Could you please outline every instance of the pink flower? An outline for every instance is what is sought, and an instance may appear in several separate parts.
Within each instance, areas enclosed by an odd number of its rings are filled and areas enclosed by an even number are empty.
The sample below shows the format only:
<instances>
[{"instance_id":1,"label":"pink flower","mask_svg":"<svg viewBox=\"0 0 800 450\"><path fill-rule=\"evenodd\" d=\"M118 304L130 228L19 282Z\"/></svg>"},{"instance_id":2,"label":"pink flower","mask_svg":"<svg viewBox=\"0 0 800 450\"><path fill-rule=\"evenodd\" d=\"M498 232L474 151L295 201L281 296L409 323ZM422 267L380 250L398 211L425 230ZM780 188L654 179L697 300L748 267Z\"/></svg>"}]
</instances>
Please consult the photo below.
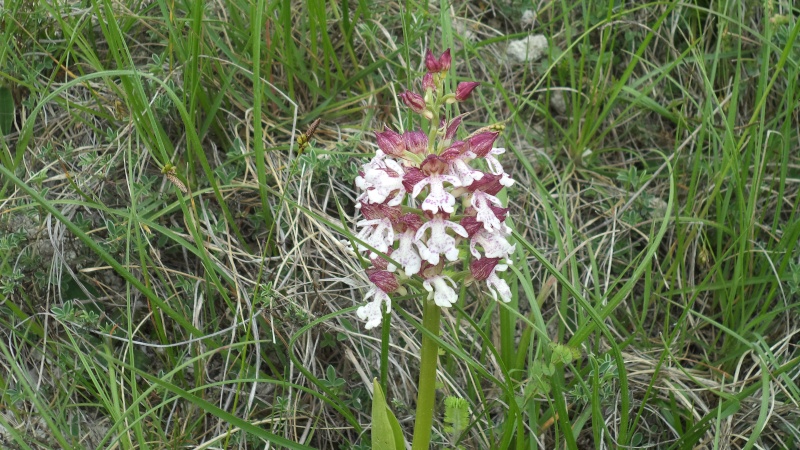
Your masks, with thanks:
<instances>
[{"instance_id":1,"label":"pink flower","mask_svg":"<svg viewBox=\"0 0 800 450\"><path fill-rule=\"evenodd\" d=\"M477 82L460 82L456 88L455 99L458 101L463 101L467 99L470 95L473 90L481 83Z\"/></svg>"},{"instance_id":2,"label":"pink flower","mask_svg":"<svg viewBox=\"0 0 800 450\"><path fill-rule=\"evenodd\" d=\"M469 186L475 181L483 178L484 173L471 167L468 162L474 159L474 154L468 148L468 144L463 141L456 141L440 155L442 159L446 160L449 166L449 174L458 178L461 186L465 187Z\"/></svg>"},{"instance_id":3,"label":"pink flower","mask_svg":"<svg viewBox=\"0 0 800 450\"><path fill-rule=\"evenodd\" d=\"M498 300L498 296L504 302L510 302L513 296L507 283L496 274L497 271L503 271L507 270L507 265L503 264L498 264L500 258L483 258L473 260L470 264L470 270L474 278L479 281L485 280L492 296L494 300Z\"/></svg>"},{"instance_id":4,"label":"pink flower","mask_svg":"<svg viewBox=\"0 0 800 450\"><path fill-rule=\"evenodd\" d=\"M431 73L447 72L451 65L451 60L450 49L446 49L438 59L434 57L433 53L429 50L427 50L425 58L425 63L427 70Z\"/></svg>"},{"instance_id":5,"label":"pink flower","mask_svg":"<svg viewBox=\"0 0 800 450\"><path fill-rule=\"evenodd\" d=\"M516 246L509 243L507 239L508 234L501 231L488 231L484 228L471 236L470 245L470 252L476 258L503 258L507 257L514 252ZM483 257L477 249L477 246L482 247L484 254Z\"/></svg>"},{"instance_id":6,"label":"pink flower","mask_svg":"<svg viewBox=\"0 0 800 450\"><path fill-rule=\"evenodd\" d=\"M423 283L424 288L429 292L428 299L433 299L436 305L442 307L449 307L458 301L458 297L453 287L457 286L449 276L440 275L426 279Z\"/></svg>"},{"instance_id":7,"label":"pink flower","mask_svg":"<svg viewBox=\"0 0 800 450\"><path fill-rule=\"evenodd\" d=\"M399 94L399 98L413 111L421 115L426 109L426 104L424 98L420 95L409 91Z\"/></svg>"},{"instance_id":8,"label":"pink flower","mask_svg":"<svg viewBox=\"0 0 800 450\"><path fill-rule=\"evenodd\" d=\"M409 213L400 217L398 226L401 230L398 247L391 255L392 259L398 263L403 267L406 276L411 276L418 273L421 268L422 259L414 248L417 242L415 238L416 232L423 224L422 219L416 214Z\"/></svg>"},{"instance_id":9,"label":"pink flower","mask_svg":"<svg viewBox=\"0 0 800 450\"><path fill-rule=\"evenodd\" d=\"M461 182L457 177L443 173L448 169L447 163L436 155L430 155L422 162L421 167L422 173L428 176L419 181L413 186L412 197L417 197L425 186L430 186L430 190L422 204L422 209L437 214L440 210L449 214L454 212L455 197L449 192L445 190L444 183L446 182L454 186L460 186Z\"/></svg>"},{"instance_id":10,"label":"pink flower","mask_svg":"<svg viewBox=\"0 0 800 450\"><path fill-rule=\"evenodd\" d=\"M383 314L382 307L384 303L386 306L386 313L391 312L391 300L388 294L380 289L377 285L373 285L365 295L364 301L373 296L373 301L357 309L356 313L359 318L366 321L365 328L367 329L371 329L379 325L382 321Z\"/></svg>"},{"instance_id":11,"label":"pink flower","mask_svg":"<svg viewBox=\"0 0 800 450\"><path fill-rule=\"evenodd\" d=\"M375 157L369 163L364 166L365 171L355 179L357 187L365 191L356 199L359 201L365 200L369 203L383 203L395 192L394 196L388 201L389 206L395 206L401 204L405 193L403 185L403 178L404 170L402 166L392 159L386 159L386 155L380 150L378 150Z\"/></svg>"},{"instance_id":12,"label":"pink flower","mask_svg":"<svg viewBox=\"0 0 800 450\"><path fill-rule=\"evenodd\" d=\"M431 219L420 227L417 231L414 238L419 249L419 253L422 259L433 265L439 264L440 259L440 255L444 254L449 261L456 261L459 252L455 244L455 238L446 233L448 228L452 229L455 233L463 237L468 237L466 230L461 225L445 220L441 214L437 214ZM423 239L428 228L431 234L423 244Z\"/></svg>"},{"instance_id":13,"label":"pink flower","mask_svg":"<svg viewBox=\"0 0 800 450\"><path fill-rule=\"evenodd\" d=\"M471 204L476 212L476 220L482 223L487 231L497 231L508 228L501 222L505 217L506 210L502 207L502 202L496 197L481 191L477 191L472 194ZM501 209L502 220L491 204Z\"/></svg>"}]
</instances>

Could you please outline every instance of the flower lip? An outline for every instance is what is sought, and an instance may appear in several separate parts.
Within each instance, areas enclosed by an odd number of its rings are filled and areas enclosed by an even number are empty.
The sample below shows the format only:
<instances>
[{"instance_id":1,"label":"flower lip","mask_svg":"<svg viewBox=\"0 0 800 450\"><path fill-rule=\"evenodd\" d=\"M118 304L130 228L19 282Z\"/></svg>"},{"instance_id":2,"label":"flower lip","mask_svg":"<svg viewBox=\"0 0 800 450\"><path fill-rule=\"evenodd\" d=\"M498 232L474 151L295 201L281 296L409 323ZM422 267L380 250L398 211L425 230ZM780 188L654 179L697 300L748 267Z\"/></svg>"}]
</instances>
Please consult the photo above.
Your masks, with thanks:
<instances>
[{"instance_id":1,"label":"flower lip","mask_svg":"<svg viewBox=\"0 0 800 450\"><path fill-rule=\"evenodd\" d=\"M386 313L391 312L391 298L377 286L372 286L368 292L364 296L364 301L372 296L374 300L358 308L357 313L356 311L358 317L366 321L365 328L368 329L372 329L381 323L383 314L382 307L384 303L386 306Z\"/></svg>"},{"instance_id":2,"label":"flower lip","mask_svg":"<svg viewBox=\"0 0 800 450\"><path fill-rule=\"evenodd\" d=\"M433 299L436 305L446 308L451 306L458 301L458 296L452 286L455 286L455 282L449 277L445 275L440 275L426 279L423 283L423 287L429 292L428 299Z\"/></svg>"}]
</instances>

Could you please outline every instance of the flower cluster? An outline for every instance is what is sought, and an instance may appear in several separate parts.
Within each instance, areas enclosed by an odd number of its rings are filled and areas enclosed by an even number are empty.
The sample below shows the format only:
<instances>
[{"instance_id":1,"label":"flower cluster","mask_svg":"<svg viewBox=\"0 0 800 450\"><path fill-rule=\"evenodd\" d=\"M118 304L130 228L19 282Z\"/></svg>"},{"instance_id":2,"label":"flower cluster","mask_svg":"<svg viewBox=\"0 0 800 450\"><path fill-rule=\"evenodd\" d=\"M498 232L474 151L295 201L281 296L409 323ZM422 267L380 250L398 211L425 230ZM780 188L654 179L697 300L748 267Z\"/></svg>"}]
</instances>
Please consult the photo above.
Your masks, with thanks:
<instances>
[{"instance_id":1,"label":"flower cluster","mask_svg":"<svg viewBox=\"0 0 800 450\"><path fill-rule=\"evenodd\" d=\"M358 222L358 239L367 245L358 244L358 250L369 256L372 266L367 272L372 285L365 297L373 299L356 312L369 329L381 324L383 311L389 312L391 307L389 294L403 289L402 282L416 275L424 280L422 285L429 293L428 298L441 307L449 307L457 301L456 280L466 283L484 280L492 297L507 302L512 298L509 286L497 273L506 270L515 246L509 242L510 228L504 223L508 210L497 197L498 191L514 183L496 158L505 150L493 146L500 133L493 131L479 131L461 140L457 136L463 117L440 118L445 105L466 100L479 82L460 82L454 92L447 92L445 80L451 64L450 50L437 57L428 51L425 60L427 72L422 79L423 94L407 91L398 96L404 104L432 124L429 132L414 130L399 133L387 128L376 134L378 149L374 158L363 166L355 182L360 193L356 202L364 218ZM462 271L455 271L453 266L464 260ZM391 262L383 259L375 250L390 257Z\"/></svg>"}]
</instances>

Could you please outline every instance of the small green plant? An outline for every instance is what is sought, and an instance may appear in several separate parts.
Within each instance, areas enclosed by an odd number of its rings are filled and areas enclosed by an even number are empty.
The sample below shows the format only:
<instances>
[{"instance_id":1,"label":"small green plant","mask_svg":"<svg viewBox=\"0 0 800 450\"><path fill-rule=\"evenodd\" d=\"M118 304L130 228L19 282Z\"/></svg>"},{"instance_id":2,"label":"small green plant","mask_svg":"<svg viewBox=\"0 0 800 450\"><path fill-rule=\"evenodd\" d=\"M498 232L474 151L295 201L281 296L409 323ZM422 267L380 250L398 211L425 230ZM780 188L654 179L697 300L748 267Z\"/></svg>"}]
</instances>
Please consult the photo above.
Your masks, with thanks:
<instances>
[{"instance_id":1,"label":"small green plant","mask_svg":"<svg viewBox=\"0 0 800 450\"><path fill-rule=\"evenodd\" d=\"M616 363L609 354L605 354L599 359L595 359L595 357L590 355L590 358L597 364L597 371L594 367L590 370L586 379L593 384L597 379L599 394L599 398L604 405L613 399L617 392L616 380L618 379L619 375L618 369ZM589 384L580 382L576 384L570 393L573 399L582 404L586 404L591 401L592 389Z\"/></svg>"},{"instance_id":2,"label":"small green plant","mask_svg":"<svg viewBox=\"0 0 800 450\"><path fill-rule=\"evenodd\" d=\"M445 398L445 409L444 420L445 424L444 431L450 434L451 442L457 442L461 433L470 425L470 415L469 404L465 399L453 396L449 396Z\"/></svg>"}]
</instances>

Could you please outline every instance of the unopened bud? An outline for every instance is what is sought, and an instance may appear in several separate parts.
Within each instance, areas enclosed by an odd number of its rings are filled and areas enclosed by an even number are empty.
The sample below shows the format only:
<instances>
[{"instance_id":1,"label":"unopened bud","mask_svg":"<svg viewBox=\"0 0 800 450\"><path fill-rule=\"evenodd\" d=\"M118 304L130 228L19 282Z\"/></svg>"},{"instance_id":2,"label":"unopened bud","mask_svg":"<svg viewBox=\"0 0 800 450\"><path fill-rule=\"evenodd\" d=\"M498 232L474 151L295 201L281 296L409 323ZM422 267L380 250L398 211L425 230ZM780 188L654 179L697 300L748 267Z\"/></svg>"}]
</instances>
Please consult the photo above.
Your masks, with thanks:
<instances>
[{"instance_id":1,"label":"unopened bud","mask_svg":"<svg viewBox=\"0 0 800 450\"><path fill-rule=\"evenodd\" d=\"M481 83L475 82L462 82L457 85L455 95L455 99L458 101L463 101L470 97L471 92Z\"/></svg>"},{"instance_id":2,"label":"unopened bud","mask_svg":"<svg viewBox=\"0 0 800 450\"><path fill-rule=\"evenodd\" d=\"M395 156L401 156L406 149L405 143L401 135L388 128L385 128L384 132L376 133L376 140L379 147L384 153Z\"/></svg>"},{"instance_id":3,"label":"unopened bud","mask_svg":"<svg viewBox=\"0 0 800 450\"><path fill-rule=\"evenodd\" d=\"M419 114L423 113L426 109L426 104L424 98L420 95L409 91L399 94L401 101L413 111Z\"/></svg>"}]
</instances>

